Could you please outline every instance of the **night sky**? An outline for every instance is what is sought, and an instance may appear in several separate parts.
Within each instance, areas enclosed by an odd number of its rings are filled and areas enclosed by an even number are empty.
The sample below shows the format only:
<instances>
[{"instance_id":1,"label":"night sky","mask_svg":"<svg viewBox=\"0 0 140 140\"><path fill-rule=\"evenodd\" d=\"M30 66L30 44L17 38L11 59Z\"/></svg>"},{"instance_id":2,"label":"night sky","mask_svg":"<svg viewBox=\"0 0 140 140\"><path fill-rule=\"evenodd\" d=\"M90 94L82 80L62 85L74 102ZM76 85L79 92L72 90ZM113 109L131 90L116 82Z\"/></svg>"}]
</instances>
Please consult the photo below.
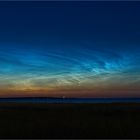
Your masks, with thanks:
<instances>
[{"instance_id":1,"label":"night sky","mask_svg":"<svg viewBox=\"0 0 140 140\"><path fill-rule=\"evenodd\" d=\"M58 2L40 1L28 2L9 2L1 2L0 3L0 97L63 97L61 96L70 97L140 97L140 1L134 2L127 1L123 2L112 2L114 1L107 2L99 1L101 2L92 1L86 2L82 1L76 2L73 1L69 2L64 1Z\"/></svg>"}]
</instances>

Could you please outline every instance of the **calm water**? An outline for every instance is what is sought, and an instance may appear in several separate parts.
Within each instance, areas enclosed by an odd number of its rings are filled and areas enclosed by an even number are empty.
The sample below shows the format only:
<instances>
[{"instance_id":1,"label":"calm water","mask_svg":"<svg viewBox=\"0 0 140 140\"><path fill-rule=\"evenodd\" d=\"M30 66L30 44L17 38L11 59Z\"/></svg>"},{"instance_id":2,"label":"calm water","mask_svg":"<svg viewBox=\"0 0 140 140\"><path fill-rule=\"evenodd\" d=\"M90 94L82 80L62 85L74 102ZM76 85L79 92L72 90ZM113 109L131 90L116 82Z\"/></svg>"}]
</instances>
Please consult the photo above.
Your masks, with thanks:
<instances>
[{"instance_id":1,"label":"calm water","mask_svg":"<svg viewBox=\"0 0 140 140\"><path fill-rule=\"evenodd\" d=\"M38 98L32 97L34 98L0 98L0 103L5 103L0 105L0 110L6 109L11 110L15 109L26 110L37 110L58 109L77 109L77 111L80 110L91 110L89 111L96 110L112 110L110 111L117 110L135 110L140 111L140 105L134 103L140 103L140 98ZM49 103L53 105L51 106L47 106L40 103ZM103 105L94 105L94 103L100 103ZM64 106L61 104L71 104L70 106L64 105ZM32 103L34 103L38 106L32 106ZM15 105L9 103L16 103ZM111 103L116 103L116 104L113 104L111 106ZM126 103L131 103L128 105L124 103ZM25 105L22 103L24 103L28 105L23 106ZM89 105L84 105L85 104L91 104ZM22 104L22 106L18 105L21 104ZM83 104L82 105L78 105L79 104ZM7 104L7 105L5 104L6 102ZM54 104L57 103L57 105ZM117 103L121 103L119 104L117 104ZM60 107L59 105L60 103ZM74 104L78 104L76 105ZM29 103L29 106L28 104Z\"/></svg>"},{"instance_id":2,"label":"calm water","mask_svg":"<svg viewBox=\"0 0 140 140\"><path fill-rule=\"evenodd\" d=\"M30 97L26 97L28 98L0 98L0 102L32 102L36 103L34 102L49 103L124 103L126 102L130 103L128 102L135 103L140 103L140 98L41 98L35 97L37 98L33 97L34 98Z\"/></svg>"}]
</instances>

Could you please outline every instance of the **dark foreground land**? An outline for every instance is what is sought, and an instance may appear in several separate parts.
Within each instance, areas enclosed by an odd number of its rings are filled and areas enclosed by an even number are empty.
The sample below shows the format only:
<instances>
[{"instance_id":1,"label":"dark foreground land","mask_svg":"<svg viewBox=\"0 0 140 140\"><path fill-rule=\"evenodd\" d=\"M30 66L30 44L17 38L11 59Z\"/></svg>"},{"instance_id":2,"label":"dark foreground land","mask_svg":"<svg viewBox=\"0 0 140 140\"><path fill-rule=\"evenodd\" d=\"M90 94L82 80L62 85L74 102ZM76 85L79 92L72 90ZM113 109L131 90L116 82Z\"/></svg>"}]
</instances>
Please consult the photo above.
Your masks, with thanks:
<instances>
[{"instance_id":1,"label":"dark foreground land","mask_svg":"<svg viewBox=\"0 0 140 140\"><path fill-rule=\"evenodd\" d=\"M87 104L68 104L64 103L60 104L60 103L56 104L38 103L0 103L0 138L140 138L140 103L105 103L97 104L99 103Z\"/></svg>"}]
</instances>

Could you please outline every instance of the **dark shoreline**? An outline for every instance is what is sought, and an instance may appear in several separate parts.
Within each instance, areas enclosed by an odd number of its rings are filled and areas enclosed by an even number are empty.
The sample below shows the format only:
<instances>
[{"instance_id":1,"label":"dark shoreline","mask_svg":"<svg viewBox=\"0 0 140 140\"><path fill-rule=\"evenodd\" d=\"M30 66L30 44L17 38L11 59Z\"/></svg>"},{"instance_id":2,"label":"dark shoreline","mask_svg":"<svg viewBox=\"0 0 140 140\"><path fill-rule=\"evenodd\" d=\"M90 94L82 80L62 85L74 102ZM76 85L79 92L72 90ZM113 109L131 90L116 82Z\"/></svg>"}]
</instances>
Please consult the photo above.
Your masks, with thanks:
<instances>
[{"instance_id":1,"label":"dark shoreline","mask_svg":"<svg viewBox=\"0 0 140 140\"><path fill-rule=\"evenodd\" d=\"M104 138L140 138L140 132L139 134L140 126L140 108L140 103L94 103L82 104L54 103L56 104L48 103L6 103L8 102L2 103L1 101L0 106L0 138L16 138L20 139L25 138L39 138L37 139L46 138Z\"/></svg>"},{"instance_id":2,"label":"dark shoreline","mask_svg":"<svg viewBox=\"0 0 140 140\"><path fill-rule=\"evenodd\" d=\"M44 111L49 109L54 110L63 110L67 109L74 110L82 110L84 111L85 109L91 111L100 111L104 110L109 111L121 110L128 111L140 111L140 103L131 103L127 102L121 103L122 102L112 103L53 103L37 102L0 102L0 110L4 109L9 110L7 109L15 110L13 109L22 110L44 110Z\"/></svg>"}]
</instances>

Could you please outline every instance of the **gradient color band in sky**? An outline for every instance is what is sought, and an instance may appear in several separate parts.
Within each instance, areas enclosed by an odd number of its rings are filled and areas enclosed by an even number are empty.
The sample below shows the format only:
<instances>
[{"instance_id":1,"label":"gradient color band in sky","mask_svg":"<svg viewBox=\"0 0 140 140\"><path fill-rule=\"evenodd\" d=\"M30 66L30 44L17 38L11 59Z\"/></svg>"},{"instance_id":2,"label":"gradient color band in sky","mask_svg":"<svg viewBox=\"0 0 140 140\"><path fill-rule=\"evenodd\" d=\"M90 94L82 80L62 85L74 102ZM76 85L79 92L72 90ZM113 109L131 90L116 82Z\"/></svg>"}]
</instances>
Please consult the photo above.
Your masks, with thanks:
<instances>
[{"instance_id":1,"label":"gradient color band in sky","mask_svg":"<svg viewBox=\"0 0 140 140\"><path fill-rule=\"evenodd\" d=\"M140 17L140 2L138 1L133 2L129 1L119 2L89 1L67 2L63 1L59 2L40 1L30 2L7 2L0 1L0 97L7 97L44 96L59 97L63 96L70 97L140 97Z\"/></svg>"}]
</instances>

